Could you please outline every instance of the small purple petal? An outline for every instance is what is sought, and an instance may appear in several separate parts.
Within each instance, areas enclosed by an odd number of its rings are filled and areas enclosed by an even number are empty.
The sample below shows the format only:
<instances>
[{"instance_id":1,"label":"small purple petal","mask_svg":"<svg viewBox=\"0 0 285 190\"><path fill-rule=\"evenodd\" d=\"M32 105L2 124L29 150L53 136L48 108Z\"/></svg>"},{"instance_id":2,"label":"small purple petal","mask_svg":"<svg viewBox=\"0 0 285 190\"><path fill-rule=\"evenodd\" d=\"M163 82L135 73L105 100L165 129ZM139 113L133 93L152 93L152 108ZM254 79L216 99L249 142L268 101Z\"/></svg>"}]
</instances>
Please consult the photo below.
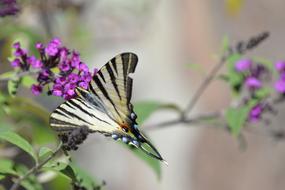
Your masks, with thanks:
<instances>
[{"instance_id":1,"label":"small purple petal","mask_svg":"<svg viewBox=\"0 0 285 190\"><path fill-rule=\"evenodd\" d=\"M68 81L71 83L77 83L79 80L79 76L77 74L73 73L71 73L68 77Z\"/></svg>"},{"instance_id":2,"label":"small purple petal","mask_svg":"<svg viewBox=\"0 0 285 190\"><path fill-rule=\"evenodd\" d=\"M55 83L60 85L64 85L66 82L66 78L64 77L58 77L57 79L56 77Z\"/></svg>"},{"instance_id":3,"label":"small purple petal","mask_svg":"<svg viewBox=\"0 0 285 190\"><path fill-rule=\"evenodd\" d=\"M235 67L236 71L241 72L248 70L249 70L250 66L251 68L252 62L252 61L248 59L243 59L241 60L240 60L235 63Z\"/></svg>"},{"instance_id":4,"label":"small purple petal","mask_svg":"<svg viewBox=\"0 0 285 190\"><path fill-rule=\"evenodd\" d=\"M68 49L66 48L62 48L60 51L60 56L62 63L64 60L65 62L69 53Z\"/></svg>"},{"instance_id":5,"label":"small purple petal","mask_svg":"<svg viewBox=\"0 0 285 190\"><path fill-rule=\"evenodd\" d=\"M284 93L285 91L285 80L279 79L281 80L276 81L274 85L275 90L280 93Z\"/></svg>"},{"instance_id":6,"label":"small purple petal","mask_svg":"<svg viewBox=\"0 0 285 190\"><path fill-rule=\"evenodd\" d=\"M11 62L11 66L15 68L16 67L20 67L21 63L20 59L17 58L15 59Z\"/></svg>"},{"instance_id":7,"label":"small purple petal","mask_svg":"<svg viewBox=\"0 0 285 190\"><path fill-rule=\"evenodd\" d=\"M252 108L249 114L249 120L253 122L254 122L258 121L261 117L262 111L263 113L263 108L261 104L258 104Z\"/></svg>"},{"instance_id":8,"label":"small purple petal","mask_svg":"<svg viewBox=\"0 0 285 190\"><path fill-rule=\"evenodd\" d=\"M15 50L14 54L16 57L20 57L26 55L27 55L27 50L26 50L19 48Z\"/></svg>"},{"instance_id":9,"label":"small purple petal","mask_svg":"<svg viewBox=\"0 0 285 190\"><path fill-rule=\"evenodd\" d=\"M73 51L72 54L71 61L71 65L74 69L75 68L79 70L80 69L79 66L81 61L80 60L80 54L77 52Z\"/></svg>"},{"instance_id":10,"label":"small purple petal","mask_svg":"<svg viewBox=\"0 0 285 190\"><path fill-rule=\"evenodd\" d=\"M43 65L43 63L39 60L35 58L37 57L33 56L31 56L27 58L27 63L31 65L32 65L33 68L41 68Z\"/></svg>"},{"instance_id":11,"label":"small purple petal","mask_svg":"<svg viewBox=\"0 0 285 190\"><path fill-rule=\"evenodd\" d=\"M61 46L62 42L61 42L60 38L56 37L52 39L50 43L53 43L58 46Z\"/></svg>"},{"instance_id":12,"label":"small purple petal","mask_svg":"<svg viewBox=\"0 0 285 190\"><path fill-rule=\"evenodd\" d=\"M42 86L33 84L31 87L31 90L33 94L37 96L38 95L42 92Z\"/></svg>"},{"instance_id":13,"label":"small purple petal","mask_svg":"<svg viewBox=\"0 0 285 190\"><path fill-rule=\"evenodd\" d=\"M62 96L63 94L62 90L62 86L57 84L54 84L52 90L52 94L55 96Z\"/></svg>"},{"instance_id":14,"label":"small purple petal","mask_svg":"<svg viewBox=\"0 0 285 190\"><path fill-rule=\"evenodd\" d=\"M275 63L275 67L277 71L281 72L285 70L285 61L278 61Z\"/></svg>"},{"instance_id":15,"label":"small purple petal","mask_svg":"<svg viewBox=\"0 0 285 190\"><path fill-rule=\"evenodd\" d=\"M79 70L84 72L88 72L89 70L88 66L86 64L82 63L81 63L79 67Z\"/></svg>"},{"instance_id":16,"label":"small purple petal","mask_svg":"<svg viewBox=\"0 0 285 190\"><path fill-rule=\"evenodd\" d=\"M16 0L1 0L0 3L0 15L1 17L10 16L17 14L19 11L19 10Z\"/></svg>"},{"instance_id":17,"label":"small purple petal","mask_svg":"<svg viewBox=\"0 0 285 190\"><path fill-rule=\"evenodd\" d=\"M37 48L35 49L41 50L45 47L44 46L43 44L38 42L39 43L36 43L35 47Z\"/></svg>"},{"instance_id":18,"label":"small purple petal","mask_svg":"<svg viewBox=\"0 0 285 190\"><path fill-rule=\"evenodd\" d=\"M55 56L59 51L59 47L60 49L61 42L59 38L54 38L54 39L50 41L50 42L45 49L45 53L50 56Z\"/></svg>"},{"instance_id":19,"label":"small purple petal","mask_svg":"<svg viewBox=\"0 0 285 190\"><path fill-rule=\"evenodd\" d=\"M248 88L253 89L257 89L261 87L262 85L261 81L254 77L248 77L245 82L245 84Z\"/></svg>"},{"instance_id":20,"label":"small purple petal","mask_svg":"<svg viewBox=\"0 0 285 190\"><path fill-rule=\"evenodd\" d=\"M12 48L19 49L21 47L20 42L15 42L12 46L14 47Z\"/></svg>"},{"instance_id":21,"label":"small purple petal","mask_svg":"<svg viewBox=\"0 0 285 190\"><path fill-rule=\"evenodd\" d=\"M70 70L71 69L68 63L65 61L66 62L61 62L63 63L59 64L59 69L64 72L66 72Z\"/></svg>"},{"instance_id":22,"label":"small purple petal","mask_svg":"<svg viewBox=\"0 0 285 190\"><path fill-rule=\"evenodd\" d=\"M81 75L81 80L82 80L89 83L92 79L91 73L89 72L84 72L82 76Z\"/></svg>"},{"instance_id":23,"label":"small purple petal","mask_svg":"<svg viewBox=\"0 0 285 190\"><path fill-rule=\"evenodd\" d=\"M51 77L52 79L53 73L53 72L47 69L42 69L38 76L37 80L40 82L47 82Z\"/></svg>"},{"instance_id":24,"label":"small purple petal","mask_svg":"<svg viewBox=\"0 0 285 190\"><path fill-rule=\"evenodd\" d=\"M84 89L88 89L88 84L90 83L85 82L81 82L80 81L79 86Z\"/></svg>"}]
</instances>

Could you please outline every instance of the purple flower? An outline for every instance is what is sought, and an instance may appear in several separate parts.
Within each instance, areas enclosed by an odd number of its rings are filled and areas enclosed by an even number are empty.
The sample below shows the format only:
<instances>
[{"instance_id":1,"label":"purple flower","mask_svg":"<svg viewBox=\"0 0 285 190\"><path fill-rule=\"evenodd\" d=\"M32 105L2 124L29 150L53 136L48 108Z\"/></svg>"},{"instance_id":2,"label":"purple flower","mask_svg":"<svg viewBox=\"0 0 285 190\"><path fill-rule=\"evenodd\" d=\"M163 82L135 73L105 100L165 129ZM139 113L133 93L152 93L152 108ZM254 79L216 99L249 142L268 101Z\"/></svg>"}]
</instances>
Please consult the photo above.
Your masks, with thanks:
<instances>
[{"instance_id":1,"label":"purple flower","mask_svg":"<svg viewBox=\"0 0 285 190\"><path fill-rule=\"evenodd\" d=\"M57 79L56 77L55 83L60 85L64 85L66 82L66 78L64 77L58 77Z\"/></svg>"},{"instance_id":2,"label":"purple flower","mask_svg":"<svg viewBox=\"0 0 285 190\"><path fill-rule=\"evenodd\" d=\"M46 45L40 43L36 43L35 46L37 50L40 54L40 59L33 55L28 55L27 51L21 48L21 44L17 42L12 45L15 49L14 53L18 58L14 59L10 64L14 67L19 67L23 71L28 71L31 69L36 69L40 71L37 77L37 84L32 85L31 89L33 94L37 95L40 94L45 86L52 86L51 90L47 93L55 96L59 96L68 99L75 97L75 88L78 86L85 89L88 89L89 84L93 76L86 64L81 61L79 53L75 51L71 52L68 48L62 46L61 42L59 38L55 38ZM56 68L59 68L59 72L55 73L52 70ZM98 69L94 69L94 74L98 73Z\"/></svg>"},{"instance_id":3,"label":"purple flower","mask_svg":"<svg viewBox=\"0 0 285 190\"><path fill-rule=\"evenodd\" d=\"M50 56L55 56L59 51L59 47L60 49L61 42L59 38L54 38L54 39L50 41L50 42L45 49L45 53Z\"/></svg>"},{"instance_id":4,"label":"purple flower","mask_svg":"<svg viewBox=\"0 0 285 190\"><path fill-rule=\"evenodd\" d=\"M89 72L84 72L82 76L81 75L81 80L86 82L90 82L92 79L91 73Z\"/></svg>"},{"instance_id":5,"label":"purple flower","mask_svg":"<svg viewBox=\"0 0 285 190\"><path fill-rule=\"evenodd\" d=\"M248 77L245 82L245 85L250 89L257 89L261 87L262 85L261 81L258 79L254 77Z\"/></svg>"},{"instance_id":6,"label":"purple flower","mask_svg":"<svg viewBox=\"0 0 285 190\"><path fill-rule=\"evenodd\" d=\"M257 105L253 107L249 113L249 120L253 122L259 121L259 120L261 117L261 115L263 111L263 106L261 104L257 104Z\"/></svg>"},{"instance_id":7,"label":"purple flower","mask_svg":"<svg viewBox=\"0 0 285 190\"><path fill-rule=\"evenodd\" d=\"M79 70L80 60L80 54L78 52L74 51L72 53L71 61L71 65L74 69L75 68Z\"/></svg>"},{"instance_id":8,"label":"purple flower","mask_svg":"<svg viewBox=\"0 0 285 190\"><path fill-rule=\"evenodd\" d=\"M73 73L71 73L70 75L69 73L68 80L69 82L75 84L73 83L77 83L79 80L79 76L77 74Z\"/></svg>"},{"instance_id":9,"label":"purple flower","mask_svg":"<svg viewBox=\"0 0 285 190\"><path fill-rule=\"evenodd\" d=\"M64 86L64 93L69 96L71 96L75 95L75 91L74 91L76 87L76 84L68 83Z\"/></svg>"},{"instance_id":10,"label":"purple flower","mask_svg":"<svg viewBox=\"0 0 285 190\"><path fill-rule=\"evenodd\" d=\"M11 66L15 68L18 67L22 66L21 65L21 63L20 59L17 58L15 59L11 62Z\"/></svg>"},{"instance_id":11,"label":"purple flower","mask_svg":"<svg viewBox=\"0 0 285 190\"><path fill-rule=\"evenodd\" d=\"M62 86L58 84L54 84L53 86L52 93L54 96L62 96L63 95L63 91Z\"/></svg>"},{"instance_id":12,"label":"purple flower","mask_svg":"<svg viewBox=\"0 0 285 190\"><path fill-rule=\"evenodd\" d=\"M21 49L22 48L17 48L14 53L15 56L17 57L21 57L25 55L27 55L27 50Z\"/></svg>"},{"instance_id":13,"label":"purple flower","mask_svg":"<svg viewBox=\"0 0 285 190\"><path fill-rule=\"evenodd\" d=\"M38 82L47 82L51 77L52 79L53 74L50 70L46 69L44 69L39 73L38 77L37 81L38 79Z\"/></svg>"},{"instance_id":14,"label":"purple flower","mask_svg":"<svg viewBox=\"0 0 285 190\"><path fill-rule=\"evenodd\" d=\"M52 39L50 43L52 43L58 46L61 46L62 42L61 41L58 37L56 37Z\"/></svg>"},{"instance_id":15,"label":"purple flower","mask_svg":"<svg viewBox=\"0 0 285 190\"><path fill-rule=\"evenodd\" d=\"M280 72L285 71L285 61L277 61L275 64L275 66L276 70Z\"/></svg>"},{"instance_id":16,"label":"purple flower","mask_svg":"<svg viewBox=\"0 0 285 190\"><path fill-rule=\"evenodd\" d=\"M0 0L0 16L2 17L14 15L18 13L19 11L19 10L16 0Z\"/></svg>"},{"instance_id":17,"label":"purple flower","mask_svg":"<svg viewBox=\"0 0 285 190\"><path fill-rule=\"evenodd\" d=\"M82 63L81 63L79 67L79 71L88 72L89 70L88 66L86 64Z\"/></svg>"},{"instance_id":18,"label":"purple flower","mask_svg":"<svg viewBox=\"0 0 285 190\"><path fill-rule=\"evenodd\" d=\"M38 95L42 92L42 86L33 84L31 87L31 90L33 94L37 96Z\"/></svg>"},{"instance_id":19,"label":"purple flower","mask_svg":"<svg viewBox=\"0 0 285 190\"><path fill-rule=\"evenodd\" d=\"M241 72L249 70L250 66L251 68L252 62L252 61L248 59L244 59L240 60L235 63L235 67L236 71Z\"/></svg>"},{"instance_id":20,"label":"purple flower","mask_svg":"<svg viewBox=\"0 0 285 190\"><path fill-rule=\"evenodd\" d=\"M70 70L71 68L69 64L68 65L67 61L65 61L60 64L59 65L59 69L64 72L66 72Z\"/></svg>"},{"instance_id":21,"label":"purple flower","mask_svg":"<svg viewBox=\"0 0 285 190\"><path fill-rule=\"evenodd\" d=\"M65 61L66 60L69 53L68 49L63 47L60 51L60 59L61 61Z\"/></svg>"},{"instance_id":22,"label":"purple flower","mask_svg":"<svg viewBox=\"0 0 285 190\"><path fill-rule=\"evenodd\" d=\"M285 80L279 79L279 80L275 82L274 87L276 91L280 93L284 93L285 91Z\"/></svg>"},{"instance_id":23,"label":"purple flower","mask_svg":"<svg viewBox=\"0 0 285 190\"><path fill-rule=\"evenodd\" d=\"M39 43L36 43L35 47L37 48L35 49L42 50L44 49L44 45L43 44L38 42Z\"/></svg>"},{"instance_id":24,"label":"purple flower","mask_svg":"<svg viewBox=\"0 0 285 190\"><path fill-rule=\"evenodd\" d=\"M89 83L84 81L83 81L79 83L79 86L84 89L88 89L88 87Z\"/></svg>"},{"instance_id":25,"label":"purple flower","mask_svg":"<svg viewBox=\"0 0 285 190\"><path fill-rule=\"evenodd\" d=\"M13 48L18 49L21 47L20 42L15 42L12 46Z\"/></svg>"},{"instance_id":26,"label":"purple flower","mask_svg":"<svg viewBox=\"0 0 285 190\"><path fill-rule=\"evenodd\" d=\"M39 60L35 58L37 57L33 56L31 56L27 58L27 63L31 65L32 65L33 68L41 68L43 65L43 63Z\"/></svg>"}]
</instances>

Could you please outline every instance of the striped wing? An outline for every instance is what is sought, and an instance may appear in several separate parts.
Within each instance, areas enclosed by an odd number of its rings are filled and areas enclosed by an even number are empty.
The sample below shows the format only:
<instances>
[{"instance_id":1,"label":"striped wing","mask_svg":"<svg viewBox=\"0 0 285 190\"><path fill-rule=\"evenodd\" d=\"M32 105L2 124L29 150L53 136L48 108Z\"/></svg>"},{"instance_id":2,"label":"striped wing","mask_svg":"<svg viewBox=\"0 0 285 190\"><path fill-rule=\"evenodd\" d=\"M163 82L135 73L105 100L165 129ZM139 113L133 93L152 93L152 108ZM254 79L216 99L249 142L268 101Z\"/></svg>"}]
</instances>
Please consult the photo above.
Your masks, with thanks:
<instances>
[{"instance_id":1,"label":"striped wing","mask_svg":"<svg viewBox=\"0 0 285 190\"><path fill-rule=\"evenodd\" d=\"M65 133L84 127L88 129L88 132L99 132L105 134L111 134L119 128L119 125L106 114L98 104L94 104L94 102L88 101L80 97L77 97L69 100L60 105L50 116L50 124L52 128L61 133Z\"/></svg>"},{"instance_id":2,"label":"striped wing","mask_svg":"<svg viewBox=\"0 0 285 190\"><path fill-rule=\"evenodd\" d=\"M107 109L109 114L115 120L120 124L127 124L129 125L133 123L135 119L135 113L133 113L133 107L130 102L132 93L132 78L128 75L134 72L138 61L138 57L132 53L123 53L118 55L112 59L99 70L97 74L93 78L93 80L90 84L89 90L101 100Z\"/></svg>"}]
</instances>

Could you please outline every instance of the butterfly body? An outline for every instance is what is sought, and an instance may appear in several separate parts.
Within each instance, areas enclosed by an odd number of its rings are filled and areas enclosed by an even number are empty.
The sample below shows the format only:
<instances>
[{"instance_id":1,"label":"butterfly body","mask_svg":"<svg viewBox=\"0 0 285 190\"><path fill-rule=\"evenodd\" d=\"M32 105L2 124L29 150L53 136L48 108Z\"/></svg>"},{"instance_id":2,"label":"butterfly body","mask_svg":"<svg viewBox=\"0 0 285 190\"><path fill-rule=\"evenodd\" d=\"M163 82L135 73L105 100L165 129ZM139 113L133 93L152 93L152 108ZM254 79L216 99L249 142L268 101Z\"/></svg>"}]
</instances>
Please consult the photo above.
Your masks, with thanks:
<instances>
[{"instance_id":1,"label":"butterfly body","mask_svg":"<svg viewBox=\"0 0 285 190\"><path fill-rule=\"evenodd\" d=\"M87 90L80 88L76 88L76 97L69 100L58 106L50 116L50 123L51 127L58 131L62 140L68 149L77 149L77 145L83 142L89 133L98 132L111 137L115 140L121 139L125 144L130 144L142 150L149 155L162 161L164 160L155 148L139 130L136 120L137 116L133 110L133 106L130 102L132 93L132 87L133 81L129 74L134 72L139 58L134 53L122 53L112 59L99 70L97 74L93 76L93 80L91 81ZM143 145L148 146L152 152L146 149Z\"/></svg>"}]
</instances>

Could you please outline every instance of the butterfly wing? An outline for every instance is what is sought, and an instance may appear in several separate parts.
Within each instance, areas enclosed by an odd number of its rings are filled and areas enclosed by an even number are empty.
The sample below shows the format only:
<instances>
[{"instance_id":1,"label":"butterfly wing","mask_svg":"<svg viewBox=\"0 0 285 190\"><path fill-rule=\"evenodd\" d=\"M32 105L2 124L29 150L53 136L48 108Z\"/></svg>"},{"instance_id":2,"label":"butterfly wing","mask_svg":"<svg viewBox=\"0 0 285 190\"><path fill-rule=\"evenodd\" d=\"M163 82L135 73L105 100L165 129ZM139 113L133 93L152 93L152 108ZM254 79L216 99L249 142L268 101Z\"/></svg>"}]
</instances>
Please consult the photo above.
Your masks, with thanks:
<instances>
[{"instance_id":1,"label":"butterfly wing","mask_svg":"<svg viewBox=\"0 0 285 190\"><path fill-rule=\"evenodd\" d=\"M134 72L138 61L138 57L132 53L123 53L118 55L112 59L100 69L91 82L89 87L91 92L96 95L98 99L102 101L112 117L118 122L122 125L130 125L135 118L135 114L133 111L133 107L130 102L132 93L132 85L133 81L129 74Z\"/></svg>"}]
</instances>

